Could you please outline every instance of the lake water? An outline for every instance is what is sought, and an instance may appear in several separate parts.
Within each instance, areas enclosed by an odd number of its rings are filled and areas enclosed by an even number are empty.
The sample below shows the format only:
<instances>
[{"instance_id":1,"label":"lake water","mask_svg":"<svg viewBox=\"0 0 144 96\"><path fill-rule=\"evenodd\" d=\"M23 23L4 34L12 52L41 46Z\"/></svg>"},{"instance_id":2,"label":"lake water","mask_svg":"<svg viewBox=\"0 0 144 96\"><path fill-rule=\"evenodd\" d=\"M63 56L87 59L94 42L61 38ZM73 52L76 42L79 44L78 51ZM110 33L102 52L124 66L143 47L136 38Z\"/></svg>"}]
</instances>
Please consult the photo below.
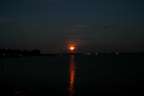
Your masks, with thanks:
<instances>
[{"instance_id":1,"label":"lake water","mask_svg":"<svg viewBox=\"0 0 144 96\"><path fill-rule=\"evenodd\" d=\"M87 96L104 95L102 94L109 95L113 95L117 96L119 94L123 95L124 94L143 94L144 68L144 57L142 56L130 56L126 55L128 56L51 56L53 57L45 56L22 57L14 58L0 58L0 94L6 94L4 95L0 95L1 96L33 96L37 95L42 96L83 96Z\"/></svg>"}]
</instances>

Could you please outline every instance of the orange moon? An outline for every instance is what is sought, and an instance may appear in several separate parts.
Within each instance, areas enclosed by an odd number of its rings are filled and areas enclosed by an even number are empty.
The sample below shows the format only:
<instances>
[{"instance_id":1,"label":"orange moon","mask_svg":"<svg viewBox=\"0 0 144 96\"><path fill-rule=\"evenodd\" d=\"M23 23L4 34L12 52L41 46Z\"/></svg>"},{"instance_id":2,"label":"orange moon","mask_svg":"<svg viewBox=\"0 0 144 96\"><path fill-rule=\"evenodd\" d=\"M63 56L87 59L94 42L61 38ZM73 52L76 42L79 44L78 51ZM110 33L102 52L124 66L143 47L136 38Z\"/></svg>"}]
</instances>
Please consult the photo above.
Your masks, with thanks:
<instances>
[{"instance_id":1,"label":"orange moon","mask_svg":"<svg viewBox=\"0 0 144 96\"><path fill-rule=\"evenodd\" d=\"M70 46L69 49L70 51L74 51L75 50L75 46Z\"/></svg>"}]
</instances>

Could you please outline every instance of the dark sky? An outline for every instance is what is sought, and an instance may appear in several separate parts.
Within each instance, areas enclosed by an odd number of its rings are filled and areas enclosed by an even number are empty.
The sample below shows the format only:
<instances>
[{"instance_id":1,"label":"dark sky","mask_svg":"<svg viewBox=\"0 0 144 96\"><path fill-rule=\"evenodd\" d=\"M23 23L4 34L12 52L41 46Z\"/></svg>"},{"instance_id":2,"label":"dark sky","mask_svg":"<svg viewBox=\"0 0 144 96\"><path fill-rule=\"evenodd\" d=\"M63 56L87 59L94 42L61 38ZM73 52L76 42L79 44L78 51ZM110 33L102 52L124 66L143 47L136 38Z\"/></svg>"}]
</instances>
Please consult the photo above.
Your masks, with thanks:
<instances>
[{"instance_id":1,"label":"dark sky","mask_svg":"<svg viewBox=\"0 0 144 96\"><path fill-rule=\"evenodd\" d=\"M28 49L39 48L46 52L61 52L63 49L65 38L80 39L80 44L79 46L81 50L107 50L105 51L111 50L134 51L144 51L144 17L144 0L0 0L0 44L1 48L13 48Z\"/></svg>"}]
</instances>

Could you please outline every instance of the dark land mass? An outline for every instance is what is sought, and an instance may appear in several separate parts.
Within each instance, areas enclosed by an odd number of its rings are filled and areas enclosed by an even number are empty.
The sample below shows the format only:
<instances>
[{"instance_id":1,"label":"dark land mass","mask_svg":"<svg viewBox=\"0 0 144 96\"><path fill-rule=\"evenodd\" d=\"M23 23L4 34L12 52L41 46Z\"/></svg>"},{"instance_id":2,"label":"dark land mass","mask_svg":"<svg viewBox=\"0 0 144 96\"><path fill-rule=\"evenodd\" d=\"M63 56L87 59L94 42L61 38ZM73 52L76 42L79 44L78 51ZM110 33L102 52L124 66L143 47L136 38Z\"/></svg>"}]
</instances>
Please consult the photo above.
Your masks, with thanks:
<instances>
[{"instance_id":1,"label":"dark land mass","mask_svg":"<svg viewBox=\"0 0 144 96\"><path fill-rule=\"evenodd\" d=\"M137 56L135 55L139 56L143 56L144 54L144 52L117 52L119 51L115 52L114 51L112 52L94 52L96 53L92 52L83 52L79 53L81 52L75 53L68 53L64 52L60 53L40 53L42 52L38 49L28 50L23 49L25 50L16 49L12 49L6 48L8 49L3 48L5 49L0 49L0 57L15 57L30 56L67 56L71 55L82 56L117 56L115 55L120 56L133 56L133 55Z\"/></svg>"}]
</instances>

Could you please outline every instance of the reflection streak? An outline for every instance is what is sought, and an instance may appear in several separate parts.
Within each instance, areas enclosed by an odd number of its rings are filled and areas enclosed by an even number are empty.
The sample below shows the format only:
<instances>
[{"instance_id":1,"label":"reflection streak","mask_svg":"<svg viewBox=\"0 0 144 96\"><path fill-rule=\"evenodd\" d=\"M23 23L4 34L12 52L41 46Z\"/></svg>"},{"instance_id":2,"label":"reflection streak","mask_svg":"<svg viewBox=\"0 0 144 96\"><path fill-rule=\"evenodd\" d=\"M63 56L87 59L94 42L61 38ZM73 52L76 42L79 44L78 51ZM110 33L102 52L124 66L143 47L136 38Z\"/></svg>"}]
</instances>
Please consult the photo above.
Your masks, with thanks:
<instances>
[{"instance_id":1,"label":"reflection streak","mask_svg":"<svg viewBox=\"0 0 144 96\"><path fill-rule=\"evenodd\" d=\"M69 73L69 89L68 87L69 91L68 89L69 93L69 96L74 96L75 90L75 68L74 55L71 55L70 58Z\"/></svg>"}]
</instances>

